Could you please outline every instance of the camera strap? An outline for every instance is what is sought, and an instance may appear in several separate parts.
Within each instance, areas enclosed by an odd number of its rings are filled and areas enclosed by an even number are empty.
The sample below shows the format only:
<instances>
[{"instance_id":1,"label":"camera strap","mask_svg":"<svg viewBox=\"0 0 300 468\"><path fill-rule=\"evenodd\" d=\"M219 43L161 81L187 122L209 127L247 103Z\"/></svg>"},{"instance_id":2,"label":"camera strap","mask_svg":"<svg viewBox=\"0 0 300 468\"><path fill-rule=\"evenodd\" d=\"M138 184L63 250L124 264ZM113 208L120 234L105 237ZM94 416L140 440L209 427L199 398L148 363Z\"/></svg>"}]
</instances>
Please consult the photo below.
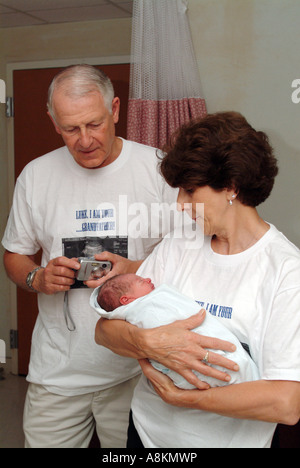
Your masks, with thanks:
<instances>
[{"instance_id":1,"label":"camera strap","mask_svg":"<svg viewBox=\"0 0 300 468\"><path fill-rule=\"evenodd\" d=\"M74 322L71 316L70 309L69 311L69 307L68 292L70 291L65 291L64 298L64 303L63 307L65 320L68 330L71 332L76 330L76 327Z\"/></svg>"}]
</instances>

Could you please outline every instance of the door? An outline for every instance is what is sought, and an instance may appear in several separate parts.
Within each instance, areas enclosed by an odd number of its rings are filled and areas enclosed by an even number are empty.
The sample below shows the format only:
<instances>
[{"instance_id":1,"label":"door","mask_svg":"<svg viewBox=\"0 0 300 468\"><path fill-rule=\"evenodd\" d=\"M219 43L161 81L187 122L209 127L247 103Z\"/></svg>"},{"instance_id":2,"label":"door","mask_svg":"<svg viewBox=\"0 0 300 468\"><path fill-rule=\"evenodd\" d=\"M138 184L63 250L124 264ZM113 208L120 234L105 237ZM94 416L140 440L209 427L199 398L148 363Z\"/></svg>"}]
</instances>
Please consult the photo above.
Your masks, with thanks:
<instances>
[{"instance_id":1,"label":"door","mask_svg":"<svg viewBox=\"0 0 300 468\"><path fill-rule=\"evenodd\" d=\"M48 87L53 78L62 68L49 68L47 69L14 70L13 75L14 103L15 114L14 124L15 170L16 179L27 163L35 158L64 145L62 139L56 132L48 116L46 107ZM27 375L31 342L31 336L38 312L37 307L37 296L17 287L18 346L18 371L20 375ZM117 135L126 138L130 67L129 63L112 65L99 66L111 79L114 85L115 93L121 100L120 120L116 127Z\"/></svg>"}]
</instances>

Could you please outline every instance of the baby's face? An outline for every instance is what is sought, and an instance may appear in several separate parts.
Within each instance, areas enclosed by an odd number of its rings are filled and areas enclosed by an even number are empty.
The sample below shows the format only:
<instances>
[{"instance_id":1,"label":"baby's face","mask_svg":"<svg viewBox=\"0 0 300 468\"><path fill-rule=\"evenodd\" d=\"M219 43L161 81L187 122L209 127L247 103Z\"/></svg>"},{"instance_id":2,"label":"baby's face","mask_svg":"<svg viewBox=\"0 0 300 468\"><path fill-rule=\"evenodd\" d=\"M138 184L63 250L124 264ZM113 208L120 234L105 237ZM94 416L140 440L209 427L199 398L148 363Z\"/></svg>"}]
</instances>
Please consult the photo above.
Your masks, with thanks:
<instances>
[{"instance_id":1,"label":"baby's face","mask_svg":"<svg viewBox=\"0 0 300 468\"><path fill-rule=\"evenodd\" d=\"M130 294L136 298L142 297L148 294L155 289L155 288L150 278L143 278L139 276L135 275L134 276L130 289Z\"/></svg>"}]
</instances>

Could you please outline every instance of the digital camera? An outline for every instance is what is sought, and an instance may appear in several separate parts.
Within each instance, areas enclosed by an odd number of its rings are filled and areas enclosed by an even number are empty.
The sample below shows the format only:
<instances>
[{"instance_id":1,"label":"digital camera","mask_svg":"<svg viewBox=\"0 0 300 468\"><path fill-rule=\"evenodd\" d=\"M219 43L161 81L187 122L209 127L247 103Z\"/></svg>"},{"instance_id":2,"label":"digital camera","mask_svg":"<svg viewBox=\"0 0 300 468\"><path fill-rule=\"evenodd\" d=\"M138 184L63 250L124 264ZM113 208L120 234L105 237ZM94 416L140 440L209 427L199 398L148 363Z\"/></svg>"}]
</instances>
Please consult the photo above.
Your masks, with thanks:
<instances>
[{"instance_id":1,"label":"digital camera","mask_svg":"<svg viewBox=\"0 0 300 468\"><path fill-rule=\"evenodd\" d=\"M81 281L94 280L99 279L108 274L112 267L111 262L107 261L98 261L92 258L83 257L79 257L78 260L81 266L77 273L77 280Z\"/></svg>"}]
</instances>

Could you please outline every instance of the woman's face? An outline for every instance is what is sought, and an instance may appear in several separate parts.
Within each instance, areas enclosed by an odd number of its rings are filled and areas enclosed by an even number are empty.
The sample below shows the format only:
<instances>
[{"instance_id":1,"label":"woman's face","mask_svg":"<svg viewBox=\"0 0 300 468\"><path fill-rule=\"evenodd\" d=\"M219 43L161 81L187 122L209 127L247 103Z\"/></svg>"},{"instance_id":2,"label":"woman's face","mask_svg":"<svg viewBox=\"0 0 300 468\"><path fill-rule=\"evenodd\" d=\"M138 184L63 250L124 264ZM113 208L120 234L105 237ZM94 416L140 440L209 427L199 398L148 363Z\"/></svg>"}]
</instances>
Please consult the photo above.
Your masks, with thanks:
<instances>
[{"instance_id":1,"label":"woman's face","mask_svg":"<svg viewBox=\"0 0 300 468\"><path fill-rule=\"evenodd\" d=\"M233 208L228 204L232 193L225 189L221 191L216 191L208 186L204 186L190 192L182 188L180 188L177 200L181 210L183 210L187 212L189 216L201 226L206 236L220 235L226 227L225 220L228 209Z\"/></svg>"}]
</instances>

